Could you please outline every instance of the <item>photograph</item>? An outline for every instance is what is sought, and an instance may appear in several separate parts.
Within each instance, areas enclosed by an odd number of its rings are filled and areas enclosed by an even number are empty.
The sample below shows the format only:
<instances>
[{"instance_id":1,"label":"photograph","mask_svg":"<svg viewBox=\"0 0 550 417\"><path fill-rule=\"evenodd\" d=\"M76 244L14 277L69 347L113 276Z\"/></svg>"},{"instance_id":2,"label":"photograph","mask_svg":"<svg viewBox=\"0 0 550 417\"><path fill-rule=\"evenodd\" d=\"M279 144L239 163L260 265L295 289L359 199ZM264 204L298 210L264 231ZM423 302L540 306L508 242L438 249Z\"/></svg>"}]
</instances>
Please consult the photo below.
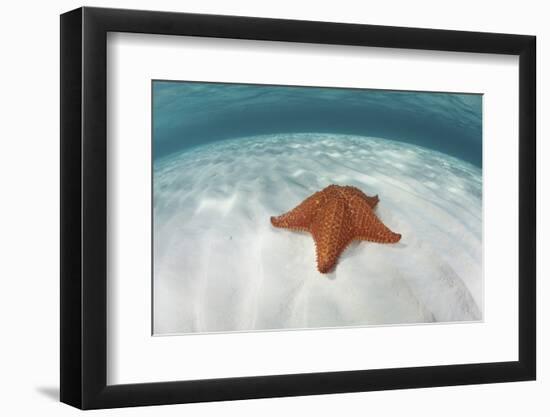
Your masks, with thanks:
<instances>
[{"instance_id":1,"label":"photograph","mask_svg":"<svg viewBox=\"0 0 550 417\"><path fill-rule=\"evenodd\" d=\"M360 88L255 84L152 79L151 83L152 209L152 334L156 336L197 334L444 323L483 322L483 163L482 94L472 92L408 91Z\"/></svg>"},{"instance_id":2,"label":"photograph","mask_svg":"<svg viewBox=\"0 0 550 417\"><path fill-rule=\"evenodd\" d=\"M494 16L494 7L435 12L436 7L415 4L363 6L288 3L288 9L256 10L246 5L177 6L156 10L144 4L97 7L90 5L62 5L55 31L45 2L30 22L41 30L22 33L26 44L12 43L17 70L28 80L45 53L57 62L40 67L43 82L33 83L32 107L19 82L7 83L17 98L4 100L22 116L8 123L8 142L22 149L5 155L30 157L33 170L22 170L21 158L7 158L10 178L26 174L29 183L5 194L16 204L5 204L13 233L8 242L23 251L7 278L22 287L10 292L8 311L25 318L7 321L18 347L41 345L30 366L8 368L11 410L50 402L68 415L91 409L107 415L110 409L132 407L133 413L178 415L184 410L228 415L265 414L266 404L273 415L364 410L394 414L440 415L442 408L460 416L471 414L472 403L479 412L536 416L548 387L541 382L537 348L545 334L540 332L537 274L540 267L540 190L539 113L540 38L550 33L544 17L523 4ZM43 136L48 123L59 128L58 146L51 147ZM43 276L48 260L58 269L58 285L51 286ZM44 193L51 195L53 221L43 214ZM12 390L19 380L35 388L31 396ZM51 192L44 186L48 170L57 172ZM41 242L34 231L53 227ZM22 265L36 269L26 275ZM35 286L25 276L37 276Z\"/></svg>"}]
</instances>

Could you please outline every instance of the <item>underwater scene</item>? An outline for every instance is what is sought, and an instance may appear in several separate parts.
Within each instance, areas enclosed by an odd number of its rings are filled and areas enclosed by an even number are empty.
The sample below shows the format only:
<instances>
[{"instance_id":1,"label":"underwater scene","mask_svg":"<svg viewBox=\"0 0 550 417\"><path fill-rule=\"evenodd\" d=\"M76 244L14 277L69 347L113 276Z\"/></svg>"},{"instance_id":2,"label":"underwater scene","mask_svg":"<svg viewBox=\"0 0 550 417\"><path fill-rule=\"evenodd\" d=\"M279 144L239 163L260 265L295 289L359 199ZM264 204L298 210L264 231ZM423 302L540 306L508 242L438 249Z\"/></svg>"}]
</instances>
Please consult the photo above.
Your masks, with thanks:
<instances>
[{"instance_id":1,"label":"underwater scene","mask_svg":"<svg viewBox=\"0 0 550 417\"><path fill-rule=\"evenodd\" d=\"M482 94L429 92L152 80L153 247L153 335L160 335L302 329L360 326L468 322L483 320L482 227Z\"/></svg>"}]
</instances>

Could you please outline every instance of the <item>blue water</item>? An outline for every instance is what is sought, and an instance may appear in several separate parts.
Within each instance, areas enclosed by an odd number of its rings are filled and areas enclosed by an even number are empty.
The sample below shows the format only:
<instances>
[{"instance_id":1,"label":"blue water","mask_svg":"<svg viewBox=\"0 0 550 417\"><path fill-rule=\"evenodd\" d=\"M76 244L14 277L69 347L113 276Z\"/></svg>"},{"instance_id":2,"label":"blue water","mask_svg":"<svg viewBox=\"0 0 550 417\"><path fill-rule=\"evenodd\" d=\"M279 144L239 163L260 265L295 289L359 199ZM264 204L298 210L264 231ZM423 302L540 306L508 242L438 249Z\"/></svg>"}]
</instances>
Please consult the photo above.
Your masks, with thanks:
<instances>
[{"instance_id":1,"label":"blue water","mask_svg":"<svg viewBox=\"0 0 550 417\"><path fill-rule=\"evenodd\" d=\"M193 82L153 81L153 150L155 160L185 149L225 139L265 134L295 132L310 132L351 134L384 138L406 142L433 149L460 158L477 166L482 167L482 94L389 91L379 90L259 85Z\"/></svg>"}]
</instances>

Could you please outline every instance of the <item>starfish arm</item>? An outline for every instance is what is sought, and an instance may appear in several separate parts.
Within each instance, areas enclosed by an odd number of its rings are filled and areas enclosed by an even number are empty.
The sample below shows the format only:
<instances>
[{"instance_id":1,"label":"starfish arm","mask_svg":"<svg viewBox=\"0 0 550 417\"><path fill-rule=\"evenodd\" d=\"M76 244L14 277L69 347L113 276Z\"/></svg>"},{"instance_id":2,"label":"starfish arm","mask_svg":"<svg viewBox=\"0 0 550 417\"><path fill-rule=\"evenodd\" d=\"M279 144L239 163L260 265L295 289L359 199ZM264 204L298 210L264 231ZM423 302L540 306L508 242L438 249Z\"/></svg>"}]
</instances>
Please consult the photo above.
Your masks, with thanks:
<instances>
[{"instance_id":1,"label":"starfish arm","mask_svg":"<svg viewBox=\"0 0 550 417\"><path fill-rule=\"evenodd\" d=\"M312 221L315 216L326 199L324 195L320 192L316 192L290 211L279 216L275 216L271 217L271 224L276 227L297 230L309 230Z\"/></svg>"},{"instance_id":2,"label":"starfish arm","mask_svg":"<svg viewBox=\"0 0 550 417\"><path fill-rule=\"evenodd\" d=\"M357 223L359 225L355 229L355 235L354 239L363 240L380 243L397 243L401 238L401 234L395 233L382 223L373 212L358 215Z\"/></svg>"},{"instance_id":3,"label":"starfish arm","mask_svg":"<svg viewBox=\"0 0 550 417\"><path fill-rule=\"evenodd\" d=\"M348 200L348 208L351 212L354 235L354 239L359 240L365 240L380 243L396 243L401 239L401 235L392 231L380 221L368 203L359 197L354 196Z\"/></svg>"},{"instance_id":4,"label":"starfish arm","mask_svg":"<svg viewBox=\"0 0 550 417\"><path fill-rule=\"evenodd\" d=\"M366 196L365 194L365 200L366 200L368 205L373 209L376 207L379 201L379 199L378 195L372 196L374 197Z\"/></svg>"},{"instance_id":5,"label":"starfish arm","mask_svg":"<svg viewBox=\"0 0 550 417\"><path fill-rule=\"evenodd\" d=\"M316 245L317 266L320 273L326 273L333 269L337 262L340 255L352 240L352 222L348 212L342 199L334 199L327 202L322 211L317 215L312 223L310 230Z\"/></svg>"}]
</instances>

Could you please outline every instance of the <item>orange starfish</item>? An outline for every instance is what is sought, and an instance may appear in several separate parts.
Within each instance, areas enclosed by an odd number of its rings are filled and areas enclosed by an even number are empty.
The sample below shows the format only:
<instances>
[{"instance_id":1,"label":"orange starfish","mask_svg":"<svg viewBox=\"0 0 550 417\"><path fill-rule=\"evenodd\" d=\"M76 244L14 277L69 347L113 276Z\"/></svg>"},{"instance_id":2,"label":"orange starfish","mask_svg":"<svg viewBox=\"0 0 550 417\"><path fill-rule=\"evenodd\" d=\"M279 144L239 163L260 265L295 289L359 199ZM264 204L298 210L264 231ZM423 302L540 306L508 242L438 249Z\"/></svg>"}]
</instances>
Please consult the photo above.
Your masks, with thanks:
<instances>
[{"instance_id":1,"label":"orange starfish","mask_svg":"<svg viewBox=\"0 0 550 417\"><path fill-rule=\"evenodd\" d=\"M379 201L378 196L370 197L354 186L345 186L331 185L313 194L289 212L277 217L271 217L271 223L276 227L311 232L316 245L317 265L319 272L326 273L333 269L340 255L353 240L363 240L380 243L396 243L401 239L401 235L393 232L378 219L373 210Z\"/></svg>"}]
</instances>

